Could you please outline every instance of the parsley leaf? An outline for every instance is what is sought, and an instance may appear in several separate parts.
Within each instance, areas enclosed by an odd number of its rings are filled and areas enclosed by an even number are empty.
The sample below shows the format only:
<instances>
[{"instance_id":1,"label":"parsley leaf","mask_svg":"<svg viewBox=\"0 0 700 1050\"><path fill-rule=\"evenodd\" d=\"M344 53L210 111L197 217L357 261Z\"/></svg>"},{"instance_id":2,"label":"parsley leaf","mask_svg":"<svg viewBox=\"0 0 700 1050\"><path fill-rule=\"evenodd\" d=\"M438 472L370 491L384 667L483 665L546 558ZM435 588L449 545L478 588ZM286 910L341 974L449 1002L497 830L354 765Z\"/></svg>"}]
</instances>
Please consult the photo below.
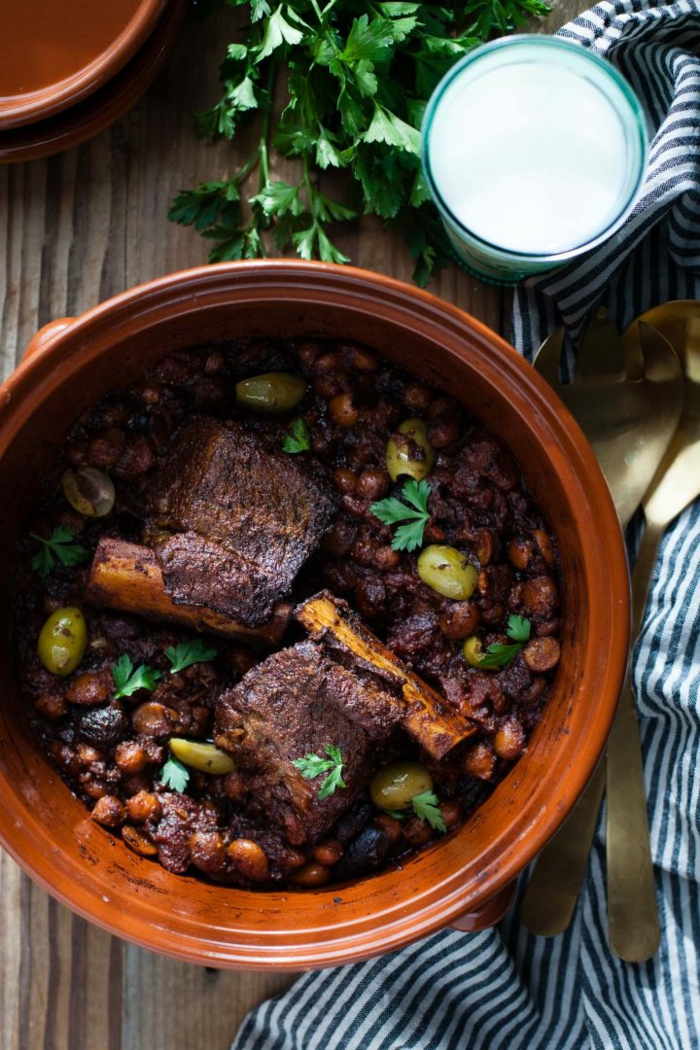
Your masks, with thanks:
<instances>
[{"instance_id":1,"label":"parsley leaf","mask_svg":"<svg viewBox=\"0 0 700 1050\"><path fill-rule=\"evenodd\" d=\"M410 479L404 485L401 492L404 502L394 497L388 497L371 505L370 512L382 522L390 525L402 521L407 523L399 526L394 535L391 545L393 549L412 551L421 546L425 527L431 516L426 504L431 493L430 485L424 479L418 482L414 479Z\"/></svg>"},{"instance_id":2,"label":"parsley leaf","mask_svg":"<svg viewBox=\"0 0 700 1050\"><path fill-rule=\"evenodd\" d=\"M114 699L132 695L140 689L146 689L152 691L155 687L158 680L162 678L161 672L147 665L142 665L134 670L134 666L128 655L124 654L117 661L113 668L113 676L116 687Z\"/></svg>"},{"instance_id":3,"label":"parsley leaf","mask_svg":"<svg viewBox=\"0 0 700 1050\"><path fill-rule=\"evenodd\" d=\"M218 654L216 649L207 647L206 643L201 639L179 643L176 647L168 647L166 654L171 664L170 673L174 674L193 664L201 662L207 662L215 659Z\"/></svg>"},{"instance_id":4,"label":"parsley leaf","mask_svg":"<svg viewBox=\"0 0 700 1050\"><path fill-rule=\"evenodd\" d=\"M519 642L525 642L530 639L531 627L531 623L527 618L516 615L510 615L508 621L508 626L507 633L509 637Z\"/></svg>"},{"instance_id":5,"label":"parsley leaf","mask_svg":"<svg viewBox=\"0 0 700 1050\"><path fill-rule=\"evenodd\" d=\"M76 533L75 527L59 525L55 527L51 535L48 539L43 538L34 533L29 535L40 544L40 549L33 557L31 561L32 568L43 578L47 576L54 567L57 561L66 566L71 566L81 563L89 557L89 553L82 545L71 542L75 539Z\"/></svg>"},{"instance_id":6,"label":"parsley leaf","mask_svg":"<svg viewBox=\"0 0 700 1050\"><path fill-rule=\"evenodd\" d=\"M169 787L178 792L183 792L189 781L190 777L190 772L180 761L174 758L169 758L163 766L159 774L159 780L164 786Z\"/></svg>"},{"instance_id":7,"label":"parsley leaf","mask_svg":"<svg viewBox=\"0 0 700 1050\"><path fill-rule=\"evenodd\" d=\"M282 445L283 451L292 454L304 452L309 450L311 446L311 437L309 429L305 422L301 417L297 417L291 423L289 427L290 432L284 435Z\"/></svg>"},{"instance_id":8,"label":"parsley leaf","mask_svg":"<svg viewBox=\"0 0 700 1050\"><path fill-rule=\"evenodd\" d=\"M507 635L514 640L514 644L494 643L488 646L480 660L478 666L485 669L496 669L508 667L522 650L529 639L531 631L531 622L526 618L516 615L510 615L508 621Z\"/></svg>"},{"instance_id":9,"label":"parsley leaf","mask_svg":"<svg viewBox=\"0 0 700 1050\"><path fill-rule=\"evenodd\" d=\"M421 176L419 130L427 100L442 76L476 45L549 11L543 0L444 0L440 4L374 0L227 0L225 5L246 10L248 23L234 42L222 46L219 98L209 110L194 115L198 136L233 139L243 127L257 123L257 144L246 161L226 179L179 192L169 214L174 221L193 226L211 242L211 261L264 256L272 250L339 263L348 262L331 226L352 221L357 213L375 214L404 235L415 264L414 279L424 285L436 269L450 261L449 242ZM338 182L342 199L324 205L317 174L330 168L343 170L346 177ZM271 178L271 149L285 158L298 158L300 172L285 184ZM225 6L224 0L194 0L202 12ZM281 113L273 109L273 99L287 99Z\"/></svg>"},{"instance_id":10,"label":"parsley leaf","mask_svg":"<svg viewBox=\"0 0 700 1050\"><path fill-rule=\"evenodd\" d=\"M436 795L432 790L429 789L419 794L412 797L411 802L414 811L418 817L427 821L432 828L446 833L447 828L439 808L439 801Z\"/></svg>"},{"instance_id":11,"label":"parsley leaf","mask_svg":"<svg viewBox=\"0 0 700 1050\"><path fill-rule=\"evenodd\" d=\"M340 749L335 745L327 744L324 749L328 758L325 759L315 754L308 754L303 758L293 760L292 765L299 770L305 779L314 779L324 773L329 773L321 784L317 799L321 800L333 794L337 788L345 788L346 785L342 778L343 759Z\"/></svg>"}]
</instances>

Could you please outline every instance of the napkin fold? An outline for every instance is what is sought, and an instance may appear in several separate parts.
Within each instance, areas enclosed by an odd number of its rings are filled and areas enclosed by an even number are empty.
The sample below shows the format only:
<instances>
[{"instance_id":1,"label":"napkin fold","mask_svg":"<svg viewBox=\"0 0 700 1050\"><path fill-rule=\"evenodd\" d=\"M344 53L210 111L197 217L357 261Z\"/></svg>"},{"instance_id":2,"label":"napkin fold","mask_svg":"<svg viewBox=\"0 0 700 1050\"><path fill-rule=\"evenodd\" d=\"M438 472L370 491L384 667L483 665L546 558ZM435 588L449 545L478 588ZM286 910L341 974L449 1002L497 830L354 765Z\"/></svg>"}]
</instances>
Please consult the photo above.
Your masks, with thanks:
<instances>
[{"instance_id":1,"label":"napkin fold","mask_svg":"<svg viewBox=\"0 0 700 1050\"><path fill-rule=\"evenodd\" d=\"M633 674L642 736L653 855L663 934L659 953L645 964L625 964L610 951L607 941L603 818L599 825L586 878L572 925L564 935L550 939L534 937L519 924L517 905L499 927L470 936L447 930L370 962L303 975L287 993L258 1007L246 1018L231 1050L560 1050L699 1050L700 1038L700 502L679 516L662 541L641 634L633 655ZM530 357L543 338L563 321L574 341L590 308L605 304L622 329L641 312L670 299L700 297L700 1L663 3L624 1L599 4L563 28L560 34L608 58L628 78L646 107L653 129L649 173L638 206L613 240L555 273L527 280L516 291L513 317L514 343Z\"/></svg>"}]
</instances>

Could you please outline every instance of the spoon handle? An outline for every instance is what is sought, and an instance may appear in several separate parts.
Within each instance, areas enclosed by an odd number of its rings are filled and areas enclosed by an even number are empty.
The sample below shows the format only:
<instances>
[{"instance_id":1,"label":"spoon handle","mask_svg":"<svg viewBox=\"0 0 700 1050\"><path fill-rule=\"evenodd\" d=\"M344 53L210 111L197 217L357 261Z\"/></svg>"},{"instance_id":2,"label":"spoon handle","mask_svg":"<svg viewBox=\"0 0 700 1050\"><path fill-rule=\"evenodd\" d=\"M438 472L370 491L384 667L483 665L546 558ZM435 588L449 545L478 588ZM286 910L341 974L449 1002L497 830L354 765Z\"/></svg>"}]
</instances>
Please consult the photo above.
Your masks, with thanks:
<instances>
[{"instance_id":1,"label":"spoon handle","mask_svg":"<svg viewBox=\"0 0 700 1050\"><path fill-rule=\"evenodd\" d=\"M653 956L660 942L660 929L650 846L649 828L640 737L629 667L608 744L607 761L607 862L609 936L611 946L618 956L629 962L641 962ZM649 523L642 540L632 576L632 637L636 640L641 628L658 547L663 531L662 527Z\"/></svg>"},{"instance_id":2,"label":"spoon handle","mask_svg":"<svg viewBox=\"0 0 700 1050\"><path fill-rule=\"evenodd\" d=\"M520 917L524 925L532 933L540 936L551 937L563 932L570 924L588 863L593 839L605 787L606 773L605 755L603 756L591 780L565 822L540 853L521 902Z\"/></svg>"}]
</instances>

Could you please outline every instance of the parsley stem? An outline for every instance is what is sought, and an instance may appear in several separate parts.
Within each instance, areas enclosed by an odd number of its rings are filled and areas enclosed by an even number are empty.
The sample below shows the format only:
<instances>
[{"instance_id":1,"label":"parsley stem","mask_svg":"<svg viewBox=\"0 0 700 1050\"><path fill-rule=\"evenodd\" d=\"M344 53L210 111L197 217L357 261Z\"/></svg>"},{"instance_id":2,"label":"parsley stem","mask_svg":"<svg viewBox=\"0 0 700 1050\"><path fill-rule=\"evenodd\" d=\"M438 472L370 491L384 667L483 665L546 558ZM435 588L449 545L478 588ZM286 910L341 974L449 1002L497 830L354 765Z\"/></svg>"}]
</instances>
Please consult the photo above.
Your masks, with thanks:
<instances>
[{"instance_id":1,"label":"parsley stem","mask_svg":"<svg viewBox=\"0 0 700 1050\"><path fill-rule=\"evenodd\" d=\"M276 60L271 60L268 67L267 88L269 103L263 114L259 147L260 169L259 193L269 184L269 140L271 119L274 108L274 93L277 71L277 64Z\"/></svg>"}]
</instances>

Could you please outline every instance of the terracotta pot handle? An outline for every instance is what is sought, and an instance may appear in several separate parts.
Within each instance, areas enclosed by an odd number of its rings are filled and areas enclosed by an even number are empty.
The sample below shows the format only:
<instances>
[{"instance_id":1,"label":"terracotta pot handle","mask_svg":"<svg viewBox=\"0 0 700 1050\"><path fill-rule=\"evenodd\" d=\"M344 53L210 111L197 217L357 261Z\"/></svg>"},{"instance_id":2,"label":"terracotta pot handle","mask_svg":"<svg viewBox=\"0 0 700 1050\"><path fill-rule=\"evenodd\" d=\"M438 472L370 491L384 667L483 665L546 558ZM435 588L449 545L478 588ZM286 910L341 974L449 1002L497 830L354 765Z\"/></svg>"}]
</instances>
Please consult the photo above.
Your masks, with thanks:
<instances>
[{"instance_id":1,"label":"terracotta pot handle","mask_svg":"<svg viewBox=\"0 0 700 1050\"><path fill-rule=\"evenodd\" d=\"M25 349L22 360L24 361L48 348L58 335L74 321L75 317L65 317L50 322L38 330Z\"/></svg>"},{"instance_id":2,"label":"terracotta pot handle","mask_svg":"<svg viewBox=\"0 0 700 1050\"><path fill-rule=\"evenodd\" d=\"M494 925L503 918L511 905L514 897L517 882L515 880L509 883L480 907L472 911L464 913L451 922L451 927L462 932L478 932Z\"/></svg>"}]
</instances>

